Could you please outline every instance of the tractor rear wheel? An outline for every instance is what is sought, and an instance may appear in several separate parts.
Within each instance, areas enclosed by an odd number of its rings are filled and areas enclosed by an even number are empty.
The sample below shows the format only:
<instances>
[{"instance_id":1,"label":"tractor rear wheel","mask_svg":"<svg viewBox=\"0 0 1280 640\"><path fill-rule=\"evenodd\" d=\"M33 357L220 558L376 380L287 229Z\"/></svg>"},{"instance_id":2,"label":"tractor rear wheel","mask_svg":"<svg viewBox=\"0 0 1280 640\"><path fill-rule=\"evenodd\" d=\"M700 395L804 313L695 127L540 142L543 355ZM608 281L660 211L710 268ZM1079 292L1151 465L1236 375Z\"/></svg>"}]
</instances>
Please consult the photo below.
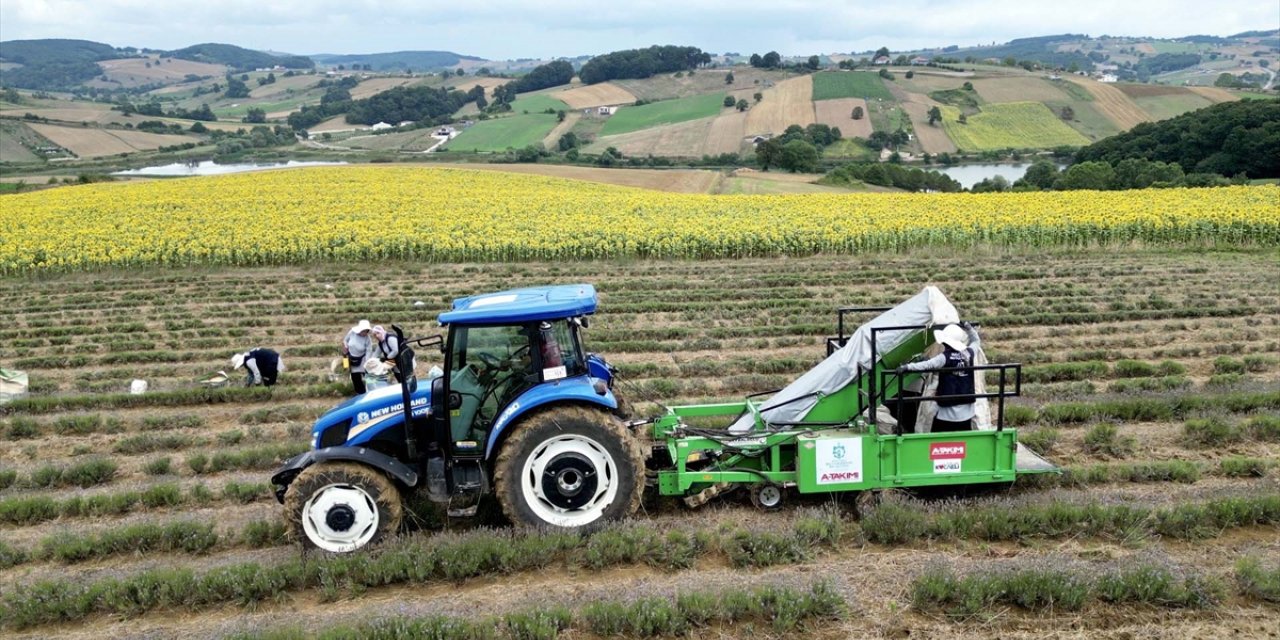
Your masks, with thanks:
<instances>
[{"instance_id":1,"label":"tractor rear wheel","mask_svg":"<svg viewBox=\"0 0 1280 640\"><path fill-rule=\"evenodd\" d=\"M514 524L537 527L583 528L600 522L628 517L639 508L645 482L644 450L617 417L606 411L577 406L563 406L533 415L518 425L503 445L495 465L494 488L505 514Z\"/></svg>"},{"instance_id":2,"label":"tractor rear wheel","mask_svg":"<svg viewBox=\"0 0 1280 640\"><path fill-rule=\"evenodd\" d=\"M291 535L308 547L336 553L352 552L374 543L399 530L403 512L400 494L395 485L384 473L368 466L350 462L323 462L311 466L302 471L290 485L284 501L285 512Z\"/></svg>"}]
</instances>

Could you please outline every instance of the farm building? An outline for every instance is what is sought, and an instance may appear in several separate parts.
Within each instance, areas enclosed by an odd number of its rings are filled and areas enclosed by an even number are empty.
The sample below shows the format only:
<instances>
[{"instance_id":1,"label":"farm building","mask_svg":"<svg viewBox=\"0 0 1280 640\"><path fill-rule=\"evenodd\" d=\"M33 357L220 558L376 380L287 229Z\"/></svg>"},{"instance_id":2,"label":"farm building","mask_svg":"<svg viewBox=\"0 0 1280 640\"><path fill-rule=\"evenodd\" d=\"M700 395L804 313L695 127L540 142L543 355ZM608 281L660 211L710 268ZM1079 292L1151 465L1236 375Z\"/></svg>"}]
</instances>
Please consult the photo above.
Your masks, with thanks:
<instances>
[{"instance_id":1,"label":"farm building","mask_svg":"<svg viewBox=\"0 0 1280 640\"><path fill-rule=\"evenodd\" d=\"M930 59L922 56L917 56L910 59L910 64L914 66L918 66L925 65L929 64Z\"/></svg>"},{"instance_id":2,"label":"farm building","mask_svg":"<svg viewBox=\"0 0 1280 640\"><path fill-rule=\"evenodd\" d=\"M872 61L874 65L887 65L891 63L891 58L887 55L876 56Z\"/></svg>"}]
</instances>

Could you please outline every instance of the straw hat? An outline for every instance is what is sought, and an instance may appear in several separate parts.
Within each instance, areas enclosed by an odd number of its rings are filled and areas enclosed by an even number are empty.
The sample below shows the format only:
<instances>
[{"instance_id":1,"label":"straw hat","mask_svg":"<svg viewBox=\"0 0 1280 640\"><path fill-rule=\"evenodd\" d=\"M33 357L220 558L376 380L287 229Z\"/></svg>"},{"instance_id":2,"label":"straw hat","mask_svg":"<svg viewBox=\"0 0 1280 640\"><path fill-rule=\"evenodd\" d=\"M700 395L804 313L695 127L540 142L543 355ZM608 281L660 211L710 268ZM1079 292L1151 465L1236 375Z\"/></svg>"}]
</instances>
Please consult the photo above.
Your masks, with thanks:
<instances>
[{"instance_id":1,"label":"straw hat","mask_svg":"<svg viewBox=\"0 0 1280 640\"><path fill-rule=\"evenodd\" d=\"M944 344L957 351L962 351L968 347L969 339L967 334L958 324L950 324L943 329L934 331L935 340L939 343Z\"/></svg>"}]
</instances>

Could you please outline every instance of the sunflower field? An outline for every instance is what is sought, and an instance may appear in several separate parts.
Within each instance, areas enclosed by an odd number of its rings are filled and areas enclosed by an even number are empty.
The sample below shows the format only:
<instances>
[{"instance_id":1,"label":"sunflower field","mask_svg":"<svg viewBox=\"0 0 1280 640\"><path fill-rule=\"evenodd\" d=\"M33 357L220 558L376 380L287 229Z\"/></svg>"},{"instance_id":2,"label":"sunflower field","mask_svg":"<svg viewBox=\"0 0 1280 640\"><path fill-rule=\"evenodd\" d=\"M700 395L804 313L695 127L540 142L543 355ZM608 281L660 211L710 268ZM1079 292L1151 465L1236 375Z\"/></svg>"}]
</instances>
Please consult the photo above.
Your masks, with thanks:
<instances>
[{"instance_id":1,"label":"sunflower field","mask_svg":"<svg viewBox=\"0 0 1280 640\"><path fill-rule=\"evenodd\" d=\"M539 176L455 169L380 167L325 167L136 183L96 184L7 196L0 201L0 270L6 274L152 265L249 265L391 259L446 261L560 260L624 257L713 258L897 250L923 246L965 247L982 244L1046 247L1132 243L1280 245L1280 186L1267 186L1103 192L1084 191L1001 194L831 194L733 196L676 194Z\"/></svg>"}]
</instances>

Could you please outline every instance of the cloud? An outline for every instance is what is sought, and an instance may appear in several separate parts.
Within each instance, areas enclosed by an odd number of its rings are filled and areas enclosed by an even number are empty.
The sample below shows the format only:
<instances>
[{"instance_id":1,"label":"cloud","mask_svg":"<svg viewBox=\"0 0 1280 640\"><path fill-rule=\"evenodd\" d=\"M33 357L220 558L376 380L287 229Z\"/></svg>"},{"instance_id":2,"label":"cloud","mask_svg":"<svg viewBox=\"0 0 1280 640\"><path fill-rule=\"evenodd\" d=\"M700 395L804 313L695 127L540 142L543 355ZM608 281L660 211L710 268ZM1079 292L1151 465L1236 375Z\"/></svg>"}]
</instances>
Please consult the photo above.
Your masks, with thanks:
<instances>
[{"instance_id":1,"label":"cloud","mask_svg":"<svg viewBox=\"0 0 1280 640\"><path fill-rule=\"evenodd\" d=\"M152 0L6 0L0 4L0 39L63 37L97 40L120 46L171 48L212 41L297 53L360 53L412 49L444 49L492 58L571 56L653 44L687 44L718 52L777 51L793 55L869 50L883 45L896 49L1003 42L1013 38L1071 32L1076 33L1170 37L1206 33L1224 35L1250 29L1280 28L1275 0L1218 2L1209 12L1201 0L1158 0L1047 2L1030 0L905 0L832 3L813 0L711 0L697 3L673 0L610 2L575 0L488 0L479 3L407 2L384 0L212 0L157 3Z\"/></svg>"}]
</instances>

